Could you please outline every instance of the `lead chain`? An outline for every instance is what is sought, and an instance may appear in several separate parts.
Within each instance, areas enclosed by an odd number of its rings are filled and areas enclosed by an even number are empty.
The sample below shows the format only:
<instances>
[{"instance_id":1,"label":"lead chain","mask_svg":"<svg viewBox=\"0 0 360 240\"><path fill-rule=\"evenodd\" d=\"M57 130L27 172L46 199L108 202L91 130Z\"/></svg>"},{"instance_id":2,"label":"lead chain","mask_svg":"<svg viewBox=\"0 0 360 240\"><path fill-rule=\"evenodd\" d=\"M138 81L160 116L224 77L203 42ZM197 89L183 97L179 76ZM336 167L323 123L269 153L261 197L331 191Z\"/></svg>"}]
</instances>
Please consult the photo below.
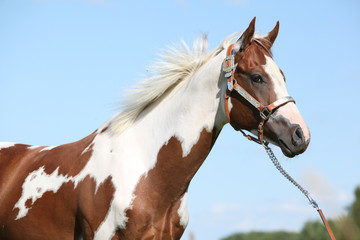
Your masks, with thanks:
<instances>
[{"instance_id":1,"label":"lead chain","mask_svg":"<svg viewBox=\"0 0 360 240\"><path fill-rule=\"evenodd\" d=\"M316 202L310 195L308 191L306 190L289 175L283 168L278 160L274 154L272 150L268 145L268 143L262 143L262 145L265 149L270 159L274 165L282 175L294 185L306 196L310 203L315 209L319 210L318 204Z\"/></svg>"}]
</instances>

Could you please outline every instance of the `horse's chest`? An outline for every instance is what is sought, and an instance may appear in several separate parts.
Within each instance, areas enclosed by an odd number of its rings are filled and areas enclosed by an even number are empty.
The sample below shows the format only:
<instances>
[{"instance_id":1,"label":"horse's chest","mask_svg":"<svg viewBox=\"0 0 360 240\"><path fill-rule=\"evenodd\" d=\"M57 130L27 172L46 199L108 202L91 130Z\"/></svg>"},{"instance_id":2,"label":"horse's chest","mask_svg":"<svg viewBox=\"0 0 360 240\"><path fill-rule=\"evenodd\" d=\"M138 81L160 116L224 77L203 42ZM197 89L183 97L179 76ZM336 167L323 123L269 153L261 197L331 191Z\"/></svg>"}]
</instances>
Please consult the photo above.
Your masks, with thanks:
<instances>
[{"instance_id":1,"label":"horse's chest","mask_svg":"<svg viewBox=\"0 0 360 240\"><path fill-rule=\"evenodd\" d=\"M149 199L144 196L135 198L131 209L129 209L126 213L128 219L125 228L118 231L117 235L125 239L180 239L181 236L187 224L187 210L184 206L184 200L180 199L174 202L169 202L165 199Z\"/></svg>"}]
</instances>

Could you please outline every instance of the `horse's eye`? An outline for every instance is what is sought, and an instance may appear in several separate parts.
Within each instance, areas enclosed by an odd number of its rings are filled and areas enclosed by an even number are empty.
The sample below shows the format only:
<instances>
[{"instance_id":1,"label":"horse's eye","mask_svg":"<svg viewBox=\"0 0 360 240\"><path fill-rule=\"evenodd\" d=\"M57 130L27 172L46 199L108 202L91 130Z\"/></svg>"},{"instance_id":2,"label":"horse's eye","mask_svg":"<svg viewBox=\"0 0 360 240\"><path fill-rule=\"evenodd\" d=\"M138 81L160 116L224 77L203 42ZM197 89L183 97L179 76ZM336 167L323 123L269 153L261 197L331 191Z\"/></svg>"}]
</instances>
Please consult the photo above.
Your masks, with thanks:
<instances>
[{"instance_id":1,"label":"horse's eye","mask_svg":"<svg viewBox=\"0 0 360 240\"><path fill-rule=\"evenodd\" d=\"M263 83L264 82L261 76L257 74L253 74L255 75L251 75L251 80L256 83Z\"/></svg>"}]
</instances>

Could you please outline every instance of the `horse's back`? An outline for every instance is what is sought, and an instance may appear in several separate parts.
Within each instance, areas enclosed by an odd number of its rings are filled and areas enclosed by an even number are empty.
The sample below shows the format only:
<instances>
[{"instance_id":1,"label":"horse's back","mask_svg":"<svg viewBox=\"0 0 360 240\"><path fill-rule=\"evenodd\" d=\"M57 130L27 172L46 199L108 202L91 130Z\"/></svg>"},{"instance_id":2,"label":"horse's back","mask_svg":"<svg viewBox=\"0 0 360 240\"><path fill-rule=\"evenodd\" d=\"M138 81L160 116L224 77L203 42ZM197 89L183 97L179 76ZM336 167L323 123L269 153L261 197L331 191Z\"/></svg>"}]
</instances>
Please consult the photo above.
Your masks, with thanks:
<instances>
[{"instance_id":1,"label":"horse's back","mask_svg":"<svg viewBox=\"0 0 360 240\"><path fill-rule=\"evenodd\" d=\"M23 175L26 175L27 171L31 165L31 161L30 156L34 150L31 146L23 144L9 143L0 143L0 206L2 206L0 209L0 219L3 212L6 208L3 206L9 203L9 198L12 197L12 198L16 197L15 190L19 190L21 195L21 179L23 179ZM20 184L20 189L19 189L18 185Z\"/></svg>"},{"instance_id":2,"label":"horse's back","mask_svg":"<svg viewBox=\"0 0 360 240\"><path fill-rule=\"evenodd\" d=\"M1 224L0 235L0 239L11 239L21 232L16 233L16 228L13 227L20 210L15 208L15 205L21 197L23 191L22 186L23 183L31 171L31 167L35 168L34 163L38 157L38 152L44 147L35 147L23 144L0 143L0 216L0 226ZM29 206L30 202L25 203Z\"/></svg>"},{"instance_id":3,"label":"horse's back","mask_svg":"<svg viewBox=\"0 0 360 240\"><path fill-rule=\"evenodd\" d=\"M20 181L22 175L26 174L27 171L35 160L37 154L42 147L36 147L28 145L15 143L0 143L0 187L1 185L0 192L0 202L4 196L4 192L7 186L14 187L15 182Z\"/></svg>"}]
</instances>

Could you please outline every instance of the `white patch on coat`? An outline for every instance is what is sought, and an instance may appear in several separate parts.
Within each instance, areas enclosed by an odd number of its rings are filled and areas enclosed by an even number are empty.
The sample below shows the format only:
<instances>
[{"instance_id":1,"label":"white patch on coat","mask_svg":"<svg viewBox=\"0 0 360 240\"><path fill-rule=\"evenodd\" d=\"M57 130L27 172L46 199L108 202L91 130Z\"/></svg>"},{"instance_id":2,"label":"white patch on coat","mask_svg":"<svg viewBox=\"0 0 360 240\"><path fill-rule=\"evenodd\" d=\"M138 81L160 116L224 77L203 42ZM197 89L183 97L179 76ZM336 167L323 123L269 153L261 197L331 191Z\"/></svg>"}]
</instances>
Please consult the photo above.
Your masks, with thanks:
<instances>
[{"instance_id":1,"label":"white patch on coat","mask_svg":"<svg viewBox=\"0 0 360 240\"><path fill-rule=\"evenodd\" d=\"M180 218L180 225L182 225L184 229L185 229L188 223L189 218L187 206L187 191L182 198L180 206L177 212Z\"/></svg>"},{"instance_id":2,"label":"white patch on coat","mask_svg":"<svg viewBox=\"0 0 360 240\"><path fill-rule=\"evenodd\" d=\"M231 101L232 98L229 97L228 102L228 109L229 115L233 107L233 105Z\"/></svg>"},{"instance_id":3,"label":"white patch on coat","mask_svg":"<svg viewBox=\"0 0 360 240\"><path fill-rule=\"evenodd\" d=\"M57 145L53 146L50 146L46 147L39 151L41 152L45 151L49 151L59 146Z\"/></svg>"},{"instance_id":4,"label":"white patch on coat","mask_svg":"<svg viewBox=\"0 0 360 240\"><path fill-rule=\"evenodd\" d=\"M0 145L0 150L7 148L9 148L15 146L16 143L10 142L1 142Z\"/></svg>"},{"instance_id":5,"label":"white patch on coat","mask_svg":"<svg viewBox=\"0 0 360 240\"><path fill-rule=\"evenodd\" d=\"M105 132L99 135L94 139L93 154L87 165L80 174L89 175L95 179L98 185L111 174L116 191L107 215L105 219L95 233L94 239L111 239L117 227L125 228L128 220L125 212L132 208L133 195L139 179L154 167L160 150L174 136L180 141L184 157L190 153L192 148L198 141L203 130L211 131L215 124L215 117L219 109L220 98L216 97L219 91L217 83L222 61L225 56L220 56L213 62L194 75L190 83L180 83L157 104L149 107L139 116L137 121L133 123L132 127L125 130L119 135L112 132ZM182 222L185 226L186 215L182 216ZM221 129L222 125L216 127ZM213 78L206 78L205 75Z\"/></svg>"},{"instance_id":6,"label":"white patch on coat","mask_svg":"<svg viewBox=\"0 0 360 240\"><path fill-rule=\"evenodd\" d=\"M36 149L41 147L42 146L38 146L34 145L35 146L30 146L26 148L29 150L31 150Z\"/></svg>"},{"instance_id":7,"label":"white patch on coat","mask_svg":"<svg viewBox=\"0 0 360 240\"><path fill-rule=\"evenodd\" d=\"M40 167L39 169L30 173L25 180L22 186L22 194L20 198L16 204L15 203L14 209L18 208L19 211L15 220L17 220L25 216L28 212L30 208L26 208L26 202L31 199L32 206L36 200L42 197L45 192L51 191L56 193L62 185L70 180L67 176L61 175L58 174L58 167L54 172L50 174L45 174L44 167Z\"/></svg>"}]
</instances>

